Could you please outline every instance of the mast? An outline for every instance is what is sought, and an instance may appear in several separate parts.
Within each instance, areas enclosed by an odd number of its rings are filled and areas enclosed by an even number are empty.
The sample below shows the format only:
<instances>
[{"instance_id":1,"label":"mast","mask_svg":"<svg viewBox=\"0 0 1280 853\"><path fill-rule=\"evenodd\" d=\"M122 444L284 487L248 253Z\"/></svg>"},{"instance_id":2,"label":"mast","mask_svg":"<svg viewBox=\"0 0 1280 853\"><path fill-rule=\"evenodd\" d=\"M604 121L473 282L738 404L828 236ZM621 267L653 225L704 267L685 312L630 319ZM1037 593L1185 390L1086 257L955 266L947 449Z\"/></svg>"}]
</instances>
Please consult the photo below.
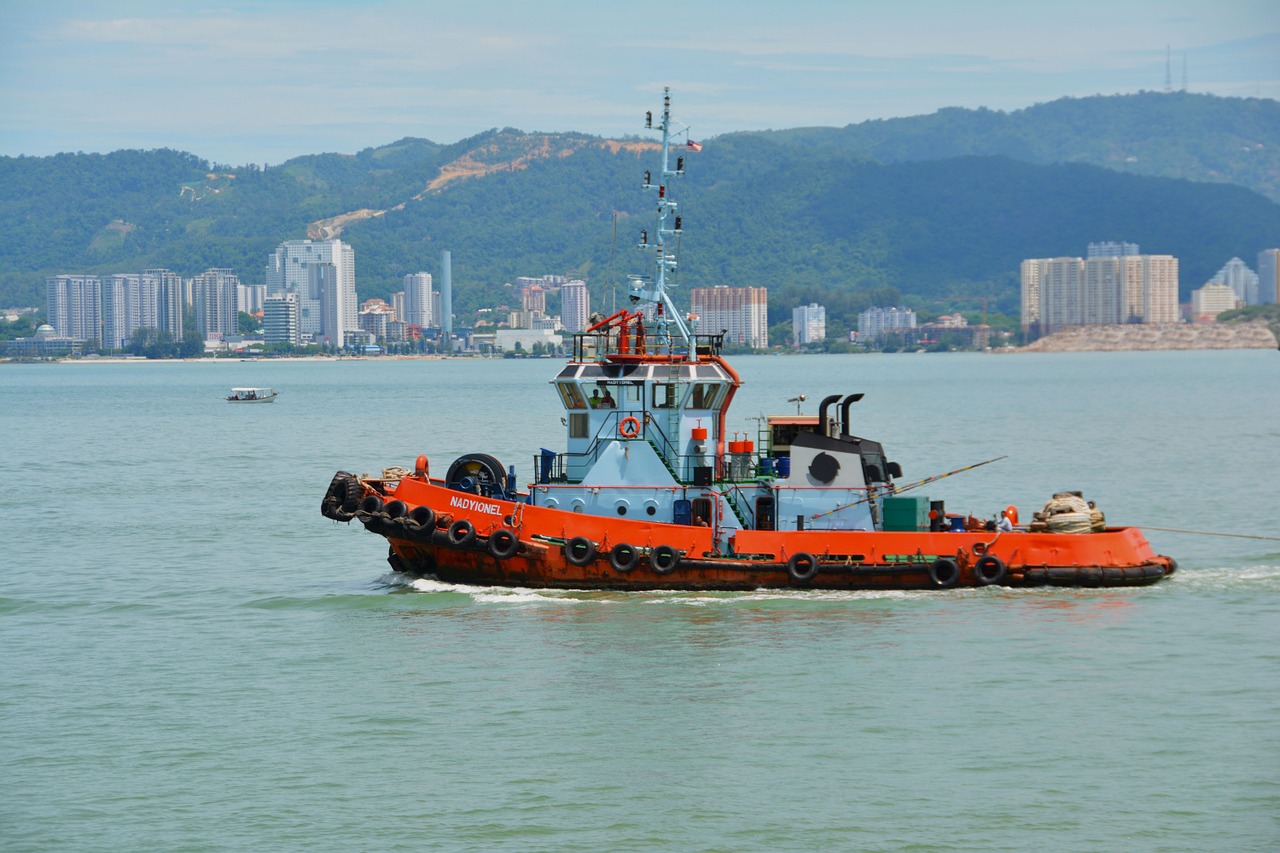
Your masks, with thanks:
<instances>
[{"instance_id":1,"label":"mast","mask_svg":"<svg viewBox=\"0 0 1280 853\"><path fill-rule=\"evenodd\" d=\"M681 217L677 215L678 203L671 198L669 183L673 177L684 175L683 156L677 156L675 169L670 162L672 138L688 134L688 126L672 120L670 112L670 87L664 87L663 109L658 129L662 132L661 153L661 169L655 184L650 171L646 170L642 189L657 191L656 223L652 236L648 230L642 231L638 248L653 253L653 273L649 276L629 275L629 296L633 304L644 302L654 305L658 340L694 354L693 334L682 313L675 305L666 289L667 272L675 273L678 261L674 253L668 249L667 243L681 235ZM646 129L654 129L652 112L646 114Z\"/></svg>"}]
</instances>

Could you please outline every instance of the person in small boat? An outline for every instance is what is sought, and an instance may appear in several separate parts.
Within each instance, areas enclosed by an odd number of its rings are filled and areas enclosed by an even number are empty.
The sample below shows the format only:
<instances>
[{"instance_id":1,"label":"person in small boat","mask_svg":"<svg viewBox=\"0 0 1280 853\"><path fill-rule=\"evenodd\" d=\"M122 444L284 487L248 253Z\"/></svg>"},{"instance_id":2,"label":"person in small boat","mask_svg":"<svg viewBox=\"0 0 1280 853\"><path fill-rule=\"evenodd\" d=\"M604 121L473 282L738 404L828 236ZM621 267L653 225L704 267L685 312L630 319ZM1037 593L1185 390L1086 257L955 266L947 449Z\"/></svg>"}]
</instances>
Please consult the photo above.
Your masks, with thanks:
<instances>
[{"instance_id":1,"label":"person in small boat","mask_svg":"<svg viewBox=\"0 0 1280 853\"><path fill-rule=\"evenodd\" d=\"M609 390L607 388L599 405L603 408L616 408L616 403Z\"/></svg>"}]
</instances>

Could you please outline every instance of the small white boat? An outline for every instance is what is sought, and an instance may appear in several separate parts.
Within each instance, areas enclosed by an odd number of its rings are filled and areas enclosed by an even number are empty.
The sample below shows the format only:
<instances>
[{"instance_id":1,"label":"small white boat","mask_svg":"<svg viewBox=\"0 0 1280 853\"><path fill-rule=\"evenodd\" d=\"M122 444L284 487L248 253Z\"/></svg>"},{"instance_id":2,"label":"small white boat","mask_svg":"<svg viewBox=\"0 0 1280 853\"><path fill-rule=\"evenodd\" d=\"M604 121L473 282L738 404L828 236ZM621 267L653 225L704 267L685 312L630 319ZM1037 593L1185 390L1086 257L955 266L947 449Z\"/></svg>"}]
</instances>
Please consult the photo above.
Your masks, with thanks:
<instances>
[{"instance_id":1,"label":"small white boat","mask_svg":"<svg viewBox=\"0 0 1280 853\"><path fill-rule=\"evenodd\" d=\"M278 396L278 392L271 388L249 388L232 388L230 396L225 399L233 403L271 403Z\"/></svg>"}]
</instances>

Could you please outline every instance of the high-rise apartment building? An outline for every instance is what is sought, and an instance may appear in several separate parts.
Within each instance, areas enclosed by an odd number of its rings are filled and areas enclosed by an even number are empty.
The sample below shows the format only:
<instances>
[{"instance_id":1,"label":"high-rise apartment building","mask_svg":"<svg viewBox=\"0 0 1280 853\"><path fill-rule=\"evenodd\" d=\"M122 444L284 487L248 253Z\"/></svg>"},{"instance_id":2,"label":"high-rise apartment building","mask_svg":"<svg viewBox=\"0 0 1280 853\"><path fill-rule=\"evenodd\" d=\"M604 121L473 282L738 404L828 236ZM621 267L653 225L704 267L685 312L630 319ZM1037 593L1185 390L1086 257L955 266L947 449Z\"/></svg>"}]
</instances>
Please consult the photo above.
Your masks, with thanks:
<instances>
[{"instance_id":1,"label":"high-rise apartment building","mask_svg":"<svg viewBox=\"0 0 1280 853\"><path fill-rule=\"evenodd\" d=\"M886 308L874 307L859 313L857 333L861 342L873 342L885 334L897 333L917 327L917 316L913 310L901 306Z\"/></svg>"},{"instance_id":2,"label":"high-rise apartment building","mask_svg":"<svg viewBox=\"0 0 1280 853\"><path fill-rule=\"evenodd\" d=\"M691 311L699 317L698 332L704 334L718 334L723 330L727 344L759 348L768 347L767 287L733 287L719 285L712 287L697 287L691 289Z\"/></svg>"},{"instance_id":3,"label":"high-rise apartment building","mask_svg":"<svg viewBox=\"0 0 1280 853\"><path fill-rule=\"evenodd\" d=\"M546 310L546 290L538 279L538 283L524 288L521 292L521 306L523 311L545 314Z\"/></svg>"},{"instance_id":4,"label":"high-rise apartment building","mask_svg":"<svg viewBox=\"0 0 1280 853\"><path fill-rule=\"evenodd\" d=\"M812 302L811 304L799 306L793 309L793 334L794 346L799 347L825 340L826 329L825 314L825 307Z\"/></svg>"},{"instance_id":5,"label":"high-rise apartment building","mask_svg":"<svg viewBox=\"0 0 1280 853\"><path fill-rule=\"evenodd\" d=\"M1021 290L1021 324L1024 335L1033 334L1038 336L1042 317L1042 273L1044 269L1044 261L1040 259L1028 259L1022 261L1020 268Z\"/></svg>"},{"instance_id":6,"label":"high-rise apartment building","mask_svg":"<svg viewBox=\"0 0 1280 853\"><path fill-rule=\"evenodd\" d=\"M1280 301L1280 249L1273 248L1264 250L1258 254L1258 296L1259 304L1274 304Z\"/></svg>"},{"instance_id":7,"label":"high-rise apartment building","mask_svg":"<svg viewBox=\"0 0 1280 853\"><path fill-rule=\"evenodd\" d=\"M150 303L150 323L142 323L142 277L137 274L112 274L106 278L101 287L103 329L101 343L103 350L122 350L137 330L144 325L156 327L156 293Z\"/></svg>"},{"instance_id":8,"label":"high-rise apartment building","mask_svg":"<svg viewBox=\"0 0 1280 853\"><path fill-rule=\"evenodd\" d=\"M58 336L84 342L102 340L102 314L101 281L97 276L77 275L49 276L46 280L46 298L48 323L53 326Z\"/></svg>"},{"instance_id":9,"label":"high-rise apartment building","mask_svg":"<svg viewBox=\"0 0 1280 853\"><path fill-rule=\"evenodd\" d=\"M1153 324L1170 324L1180 322L1179 298L1178 294L1179 262L1177 258L1169 255L1141 255L1131 260L1125 285L1129 308L1129 322Z\"/></svg>"},{"instance_id":10,"label":"high-rise apartment building","mask_svg":"<svg viewBox=\"0 0 1280 853\"><path fill-rule=\"evenodd\" d=\"M1238 301L1245 305L1254 305L1259 304L1259 275L1252 270L1238 257L1233 257L1210 279L1208 283L1227 285L1235 291Z\"/></svg>"},{"instance_id":11,"label":"high-rise apartment building","mask_svg":"<svg viewBox=\"0 0 1280 853\"><path fill-rule=\"evenodd\" d=\"M433 304L433 280L431 274L424 272L404 275L404 313L396 315L406 323L425 328L434 325Z\"/></svg>"},{"instance_id":12,"label":"high-rise apartment building","mask_svg":"<svg viewBox=\"0 0 1280 853\"><path fill-rule=\"evenodd\" d=\"M266 296L266 285L248 285L240 284L237 289L237 311L252 315L260 314L263 310L264 301Z\"/></svg>"},{"instance_id":13,"label":"high-rise apartment building","mask_svg":"<svg viewBox=\"0 0 1280 853\"><path fill-rule=\"evenodd\" d=\"M228 268L212 268L192 278L193 285L195 324L205 339L217 339L239 333L239 316L237 308L238 288L240 284L238 276Z\"/></svg>"},{"instance_id":14,"label":"high-rise apartment building","mask_svg":"<svg viewBox=\"0 0 1280 853\"><path fill-rule=\"evenodd\" d=\"M1037 334L1048 334L1069 326L1124 323L1175 323L1179 321L1178 290L1178 259L1167 255L1140 255L1135 244L1090 244L1089 260L1068 257L1024 260L1021 266L1022 329Z\"/></svg>"},{"instance_id":15,"label":"high-rise apartment building","mask_svg":"<svg viewBox=\"0 0 1280 853\"><path fill-rule=\"evenodd\" d=\"M170 333L174 340L182 340L184 332L184 313L189 303L185 299L186 288L183 278L176 273L163 268L144 270L142 280L146 288L154 287L158 296L156 327Z\"/></svg>"},{"instance_id":16,"label":"high-rise apartment building","mask_svg":"<svg viewBox=\"0 0 1280 853\"><path fill-rule=\"evenodd\" d=\"M288 292L280 294L268 295L264 302L264 317L263 326L265 343L282 343L298 345L301 341L299 310L297 293Z\"/></svg>"},{"instance_id":17,"label":"high-rise apartment building","mask_svg":"<svg viewBox=\"0 0 1280 853\"><path fill-rule=\"evenodd\" d=\"M589 293L585 282L580 280L571 280L561 286L560 292L561 302L561 321L566 332L573 334L580 333L587 328L590 315L590 302Z\"/></svg>"},{"instance_id":18,"label":"high-rise apartment building","mask_svg":"<svg viewBox=\"0 0 1280 853\"><path fill-rule=\"evenodd\" d=\"M309 240L295 240L282 242L268 259L265 278L268 294L295 293L299 307L301 335L308 340L323 337L340 342L343 329L358 329L354 252L351 247L340 240L315 241ZM312 274L309 268L323 264L333 265L332 278L325 273ZM327 329L324 325L325 301L329 304L333 325ZM334 291L328 294L315 288L328 285Z\"/></svg>"}]
</instances>

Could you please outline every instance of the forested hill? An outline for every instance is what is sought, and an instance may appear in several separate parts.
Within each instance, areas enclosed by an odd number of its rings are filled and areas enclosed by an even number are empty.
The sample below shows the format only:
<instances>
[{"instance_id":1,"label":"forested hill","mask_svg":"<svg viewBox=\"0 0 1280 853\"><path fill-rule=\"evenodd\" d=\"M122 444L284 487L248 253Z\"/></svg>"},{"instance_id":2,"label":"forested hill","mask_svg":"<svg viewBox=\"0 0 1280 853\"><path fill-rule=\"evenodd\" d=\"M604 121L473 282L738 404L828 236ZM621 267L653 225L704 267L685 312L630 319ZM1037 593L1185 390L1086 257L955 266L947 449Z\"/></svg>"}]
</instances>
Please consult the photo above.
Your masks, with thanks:
<instances>
[{"instance_id":1,"label":"forested hill","mask_svg":"<svg viewBox=\"0 0 1280 853\"><path fill-rule=\"evenodd\" d=\"M1243 141L1272 121L1269 140L1279 139L1274 101L1147 95L1056 102L1013 114L945 110L933 116L831 129L738 133L706 140L703 152L685 154L688 175L678 185L685 231L677 285L769 285L772 307L781 312L802 301L820 301L839 316L902 294L932 306L941 297L992 297L992 307L1016 315L1018 264L1022 258L1084 254L1088 241L1121 240L1180 257L1183 298L1234 255L1249 261L1280 238L1280 205L1250 188L1223 182L1221 140ZM0 253L0 305L42 305L44 275L69 272L104 273L167 267L188 276L214 266L232 268L246 283L261 283L267 254L282 240L339 234L355 248L360 298L398 291L405 272L436 271L440 249L452 251L457 311L510 301L503 285L518 276L577 271L587 277L597 297L645 263L631 248L650 223L653 198L639 189L644 170L656 167L652 140L607 140L581 134L532 134L505 128L447 146L412 138L352 155L326 154L301 157L268 169L211 164L194 155L170 150L0 158L0 215L8 232ZM1173 116L1184 110L1179 132L1158 132L1163 175L1143 175L1086 163L1072 150L1132 150L1133 130L1154 99ZM1035 110L1050 110L1062 138L1054 150L1013 145L1014 128ZM1212 108L1215 126L1203 128L1196 117ZM964 124L964 133L930 124L945 120ZM1276 156L1264 146L1257 163ZM1186 180L1208 174L1220 182Z\"/></svg>"},{"instance_id":2,"label":"forested hill","mask_svg":"<svg viewBox=\"0 0 1280 853\"><path fill-rule=\"evenodd\" d=\"M884 162L932 160L968 155L1002 155L1030 163L1086 163L1125 173L1237 184L1254 190L1280 203L1280 102L1267 99L1239 99L1181 92L1165 93L1147 92L1129 95L1066 98L1007 113L981 109L948 108L926 116L869 121L840 128L804 128L772 132L778 141L808 147L857 152Z\"/></svg>"}]
</instances>

